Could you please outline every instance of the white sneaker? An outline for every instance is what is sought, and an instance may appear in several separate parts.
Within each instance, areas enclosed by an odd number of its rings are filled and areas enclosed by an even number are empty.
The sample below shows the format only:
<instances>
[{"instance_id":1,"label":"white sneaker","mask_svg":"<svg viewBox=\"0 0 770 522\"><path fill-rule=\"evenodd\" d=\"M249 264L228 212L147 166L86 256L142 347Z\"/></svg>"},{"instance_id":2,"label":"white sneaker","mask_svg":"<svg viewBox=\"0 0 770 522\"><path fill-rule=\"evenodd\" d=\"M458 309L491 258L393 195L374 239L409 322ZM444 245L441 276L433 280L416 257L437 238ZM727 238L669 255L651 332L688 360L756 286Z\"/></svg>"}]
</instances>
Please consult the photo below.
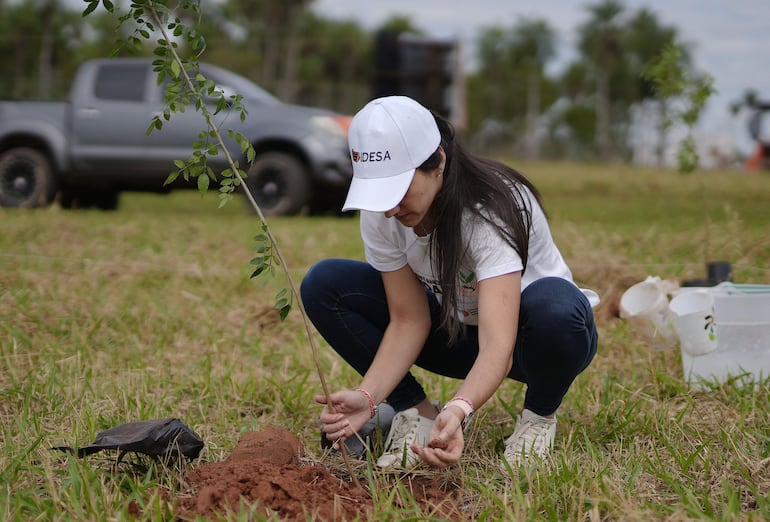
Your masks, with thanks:
<instances>
[{"instance_id":1,"label":"white sneaker","mask_svg":"<svg viewBox=\"0 0 770 522\"><path fill-rule=\"evenodd\" d=\"M419 460L418 456L408 447L412 444L423 445L428 443L434 420L420 416L416 408L411 408L397 413L393 419L389 433L385 443L383 454L379 457L376 463L378 467L385 469L410 468L416 465Z\"/></svg>"},{"instance_id":2,"label":"white sneaker","mask_svg":"<svg viewBox=\"0 0 770 522\"><path fill-rule=\"evenodd\" d=\"M395 415L395 411L388 403L381 403L377 407L375 416L366 423L359 431L359 436L367 443L367 447L355 436L347 438L344 443L346 446L349 454L358 457L364 457L369 446L371 448L373 436L377 430L380 434L380 438L389 428ZM379 438L380 444L383 439Z\"/></svg>"},{"instance_id":3,"label":"white sneaker","mask_svg":"<svg viewBox=\"0 0 770 522\"><path fill-rule=\"evenodd\" d=\"M514 432L505 442L504 458L512 468L534 460L547 457L553 445L557 422L555 418L551 419L536 414L525 408L517 420ZM502 467L505 468L505 462Z\"/></svg>"}]
</instances>

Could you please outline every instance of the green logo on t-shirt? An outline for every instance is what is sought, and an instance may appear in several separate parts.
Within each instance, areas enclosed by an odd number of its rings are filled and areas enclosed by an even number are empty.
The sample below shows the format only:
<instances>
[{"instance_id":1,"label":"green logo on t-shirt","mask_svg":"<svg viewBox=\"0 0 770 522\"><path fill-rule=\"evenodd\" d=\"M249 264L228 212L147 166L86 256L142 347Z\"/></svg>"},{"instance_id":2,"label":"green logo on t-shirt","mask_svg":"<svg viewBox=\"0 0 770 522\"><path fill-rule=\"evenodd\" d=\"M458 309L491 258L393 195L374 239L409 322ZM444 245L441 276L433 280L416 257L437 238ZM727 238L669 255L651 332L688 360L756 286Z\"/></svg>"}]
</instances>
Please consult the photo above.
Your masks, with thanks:
<instances>
[{"instance_id":1,"label":"green logo on t-shirt","mask_svg":"<svg viewBox=\"0 0 770 522\"><path fill-rule=\"evenodd\" d=\"M468 283L472 282L475 278L475 274L476 273L472 272L466 275L461 270L459 273L459 277L462 283L468 284Z\"/></svg>"}]
</instances>

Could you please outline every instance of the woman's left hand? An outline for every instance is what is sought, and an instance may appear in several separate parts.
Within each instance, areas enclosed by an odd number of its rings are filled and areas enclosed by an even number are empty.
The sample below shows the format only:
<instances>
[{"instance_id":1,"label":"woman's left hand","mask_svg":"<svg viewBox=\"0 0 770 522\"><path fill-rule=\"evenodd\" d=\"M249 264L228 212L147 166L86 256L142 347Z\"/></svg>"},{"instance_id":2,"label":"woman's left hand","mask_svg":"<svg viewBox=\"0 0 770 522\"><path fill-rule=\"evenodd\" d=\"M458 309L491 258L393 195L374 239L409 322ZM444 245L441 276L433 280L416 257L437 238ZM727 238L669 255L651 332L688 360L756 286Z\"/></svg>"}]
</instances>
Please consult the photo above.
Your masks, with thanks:
<instances>
[{"instance_id":1,"label":"woman's left hand","mask_svg":"<svg viewBox=\"0 0 770 522\"><path fill-rule=\"evenodd\" d=\"M463 431L458 417L451 412L446 410L439 413L431 431L430 439L426 446L411 445L411 449L428 465L439 468L447 467L458 462L462 454L464 443Z\"/></svg>"}]
</instances>

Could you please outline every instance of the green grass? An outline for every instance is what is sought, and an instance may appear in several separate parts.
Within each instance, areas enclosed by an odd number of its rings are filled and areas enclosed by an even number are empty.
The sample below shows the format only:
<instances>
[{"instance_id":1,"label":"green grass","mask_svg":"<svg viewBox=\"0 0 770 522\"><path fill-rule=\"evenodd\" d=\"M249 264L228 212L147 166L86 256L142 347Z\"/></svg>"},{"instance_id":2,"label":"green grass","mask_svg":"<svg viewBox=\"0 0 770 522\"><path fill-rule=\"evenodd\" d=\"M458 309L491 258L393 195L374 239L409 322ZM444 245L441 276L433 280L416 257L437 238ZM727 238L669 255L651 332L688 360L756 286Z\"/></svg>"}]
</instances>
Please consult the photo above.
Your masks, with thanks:
<instances>
[{"instance_id":1,"label":"green grass","mask_svg":"<svg viewBox=\"0 0 770 522\"><path fill-rule=\"evenodd\" d=\"M158 487L179 488L179 472L154 468L133 474L113 472L106 458L68 459L50 451L50 446L86 444L100 431L126 421L169 416L181 417L206 440L202 461L217 461L226 457L242 432L278 425L295 433L316 453L318 408L311 403L320 386L300 317L296 310L281 324L272 308L275 292L286 285L281 277L249 279L254 236L260 228L239 200L218 211L215 194L202 200L195 194L181 192L166 196L128 194L117 212L0 210L0 520L130 520L129 503L134 500L144 505L143 519L173 520L169 505L158 496ZM733 382L694 392L685 385L678 353L650 351L612 311L612 304L625 288L651 274L678 280L704 276L706 260L731 260L737 282L770 283L770 180L768 176L715 171L688 175L622 166L519 165L542 190L554 235L580 284L600 291L604 299L597 311L601 338L597 359L576 382L561 409L553 467L506 480L498 471L495 448L510 431L523 396L521 385L508 381L478 414L462 465L439 473L462 485L469 513L480 520L525 519L574 520L765 520L770 519L770 382L750 390ZM270 220L297 283L312 263L329 256L363 258L356 219L301 217ZM409 492L399 487L375 492L380 520L422 516L403 498ZM321 360L331 387L355 386L358 378L321 342ZM448 399L457 383L416 371L435 399Z\"/></svg>"}]
</instances>

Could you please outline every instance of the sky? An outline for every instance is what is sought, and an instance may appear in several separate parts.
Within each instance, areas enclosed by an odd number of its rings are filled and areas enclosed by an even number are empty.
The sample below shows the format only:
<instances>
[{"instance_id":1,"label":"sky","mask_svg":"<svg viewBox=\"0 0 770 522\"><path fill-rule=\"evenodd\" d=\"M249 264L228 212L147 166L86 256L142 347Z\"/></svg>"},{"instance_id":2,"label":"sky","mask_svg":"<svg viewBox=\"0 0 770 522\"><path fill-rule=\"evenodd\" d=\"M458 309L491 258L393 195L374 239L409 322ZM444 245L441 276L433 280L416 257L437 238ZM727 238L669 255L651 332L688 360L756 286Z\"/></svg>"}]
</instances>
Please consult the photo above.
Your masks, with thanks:
<instances>
[{"instance_id":1,"label":"sky","mask_svg":"<svg viewBox=\"0 0 770 522\"><path fill-rule=\"evenodd\" d=\"M717 93L710 99L699 124L696 137L722 148L734 147L744 152L751 152L753 145L748 135L745 113L734 119L729 112L729 103L741 98L747 89L755 89L763 99L770 100L770 0L625 0L626 9L631 12L644 7L655 13L662 24L676 26L681 40L689 44L695 67L713 77ZM432 37L457 39L462 43L466 60L472 60L471 43L484 28L495 26L512 27L520 17L545 19L559 36L555 71L574 57L578 27L589 19L586 6L597 4L598 0L589 1L577 0L384 0L374 1L348 0L315 0L311 5L315 12L327 18L355 20L367 29L375 29L394 14L410 16L413 24Z\"/></svg>"}]
</instances>

